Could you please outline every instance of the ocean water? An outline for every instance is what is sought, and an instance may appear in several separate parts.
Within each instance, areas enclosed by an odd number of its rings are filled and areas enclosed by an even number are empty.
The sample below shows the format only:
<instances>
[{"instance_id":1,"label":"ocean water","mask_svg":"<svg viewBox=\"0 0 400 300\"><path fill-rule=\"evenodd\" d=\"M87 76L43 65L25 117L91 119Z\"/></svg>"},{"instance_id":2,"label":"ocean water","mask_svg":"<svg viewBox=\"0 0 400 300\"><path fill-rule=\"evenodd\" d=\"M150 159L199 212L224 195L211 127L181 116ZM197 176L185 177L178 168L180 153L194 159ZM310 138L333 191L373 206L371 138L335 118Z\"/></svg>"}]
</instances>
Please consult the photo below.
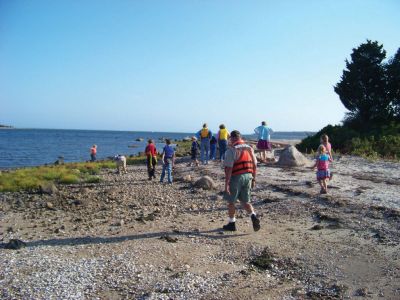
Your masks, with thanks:
<instances>
[{"instance_id":1,"label":"ocean water","mask_svg":"<svg viewBox=\"0 0 400 300\"><path fill-rule=\"evenodd\" d=\"M149 138L152 138L156 142L157 149L161 149L164 144L161 139L168 138L175 140L180 140L186 137L191 137L193 133L144 132L124 131L77 130L76 130L42 129L0 129L0 169L34 166L54 163L60 156L64 157L64 162L78 162L90 160L90 149L93 144L97 144L97 159L103 159L114 156L118 154L130 155L134 155L139 152L143 152ZM275 139L299 140L310 134L306 132L276 132L270 138ZM143 138L143 141L135 141L139 138ZM253 136L245 136L249 139Z\"/></svg>"}]
</instances>

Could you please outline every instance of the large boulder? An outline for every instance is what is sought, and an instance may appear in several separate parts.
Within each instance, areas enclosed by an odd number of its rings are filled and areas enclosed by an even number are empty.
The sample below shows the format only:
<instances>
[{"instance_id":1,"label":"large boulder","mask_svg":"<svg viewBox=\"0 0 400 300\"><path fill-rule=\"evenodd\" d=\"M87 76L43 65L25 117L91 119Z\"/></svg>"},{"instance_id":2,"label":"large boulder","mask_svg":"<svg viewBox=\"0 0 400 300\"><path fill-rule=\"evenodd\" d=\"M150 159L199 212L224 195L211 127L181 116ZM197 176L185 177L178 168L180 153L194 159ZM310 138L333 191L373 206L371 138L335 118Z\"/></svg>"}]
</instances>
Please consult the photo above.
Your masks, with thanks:
<instances>
[{"instance_id":1,"label":"large boulder","mask_svg":"<svg viewBox=\"0 0 400 300\"><path fill-rule=\"evenodd\" d=\"M214 181L211 177L207 176L203 176L194 183L194 186L197 188L201 188L205 190L210 190L215 188L216 186L215 182Z\"/></svg>"},{"instance_id":2,"label":"large boulder","mask_svg":"<svg viewBox=\"0 0 400 300\"><path fill-rule=\"evenodd\" d=\"M295 146L288 146L280 153L279 160L277 163L277 165L285 167L294 167L305 166L309 166L313 163L310 160L305 157L302 153L297 150Z\"/></svg>"}]
</instances>

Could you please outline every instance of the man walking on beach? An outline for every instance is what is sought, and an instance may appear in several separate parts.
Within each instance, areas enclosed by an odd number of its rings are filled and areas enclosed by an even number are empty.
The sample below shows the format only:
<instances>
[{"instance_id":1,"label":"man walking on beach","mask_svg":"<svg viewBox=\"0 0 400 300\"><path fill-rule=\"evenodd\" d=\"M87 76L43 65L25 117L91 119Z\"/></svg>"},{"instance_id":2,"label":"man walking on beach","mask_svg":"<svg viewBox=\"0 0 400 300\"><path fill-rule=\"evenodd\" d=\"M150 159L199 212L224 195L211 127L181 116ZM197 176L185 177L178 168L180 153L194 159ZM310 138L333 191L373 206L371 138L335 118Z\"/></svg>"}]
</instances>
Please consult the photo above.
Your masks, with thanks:
<instances>
[{"instance_id":1,"label":"man walking on beach","mask_svg":"<svg viewBox=\"0 0 400 300\"><path fill-rule=\"evenodd\" d=\"M203 165L208 164L209 155L210 147L210 140L212 136L212 133L208 128L206 123L204 123L202 129L196 133L196 137L200 140L200 158Z\"/></svg>"},{"instance_id":2,"label":"man walking on beach","mask_svg":"<svg viewBox=\"0 0 400 300\"><path fill-rule=\"evenodd\" d=\"M255 185L257 162L254 152L251 146L247 145L243 140L239 131L235 130L230 133L230 145L225 154L224 166L225 168L225 190L224 197L228 202L228 210L229 220L228 224L223 226L223 229L227 231L236 231L236 221L235 216L236 210L235 203L237 199L239 199L243 207L250 215L254 231L258 231L260 228L260 221L256 215L253 207L250 203L251 194L251 190Z\"/></svg>"}]
</instances>

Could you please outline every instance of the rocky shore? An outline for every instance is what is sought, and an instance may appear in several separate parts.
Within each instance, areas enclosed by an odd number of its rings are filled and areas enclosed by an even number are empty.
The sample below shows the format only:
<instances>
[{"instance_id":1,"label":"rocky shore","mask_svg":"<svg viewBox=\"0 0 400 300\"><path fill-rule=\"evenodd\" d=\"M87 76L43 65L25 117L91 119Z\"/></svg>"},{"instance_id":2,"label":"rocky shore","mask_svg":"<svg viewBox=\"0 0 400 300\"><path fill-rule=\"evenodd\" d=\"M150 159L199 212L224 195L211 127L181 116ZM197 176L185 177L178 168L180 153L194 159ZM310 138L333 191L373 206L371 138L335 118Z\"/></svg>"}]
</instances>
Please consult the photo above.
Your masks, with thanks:
<instances>
[{"instance_id":1,"label":"rocky shore","mask_svg":"<svg viewBox=\"0 0 400 300\"><path fill-rule=\"evenodd\" d=\"M332 166L333 176L328 195L320 195L314 172L306 167L280 168L276 163L260 164L257 184L252 194L253 203L261 219L261 231L253 232L250 220L244 211L238 211L237 232L227 233L219 230L227 220L226 205L222 198L223 184L223 170L218 162L198 167L188 167L188 158L181 158L176 165L173 186L147 180L145 166L128 166L128 174L119 175L113 170L104 171L101 175L102 183L81 185L63 185L37 193L0 193L0 299L354 299L400 299L400 164L382 161L372 162L357 157L337 156ZM203 176L209 176L214 182L211 189L198 188L194 183ZM4 248L12 238L26 242L26 247L16 250Z\"/></svg>"}]
</instances>

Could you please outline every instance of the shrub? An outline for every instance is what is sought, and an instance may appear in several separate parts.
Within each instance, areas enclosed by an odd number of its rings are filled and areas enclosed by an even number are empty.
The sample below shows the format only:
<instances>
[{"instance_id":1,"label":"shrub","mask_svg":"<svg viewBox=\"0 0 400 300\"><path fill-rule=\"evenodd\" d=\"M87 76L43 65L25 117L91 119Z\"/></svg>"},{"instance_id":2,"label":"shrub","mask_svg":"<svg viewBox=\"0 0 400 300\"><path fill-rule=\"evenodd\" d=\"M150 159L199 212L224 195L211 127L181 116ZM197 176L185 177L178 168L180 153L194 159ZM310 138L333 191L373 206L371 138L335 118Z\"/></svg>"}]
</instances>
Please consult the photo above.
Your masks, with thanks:
<instances>
[{"instance_id":1,"label":"shrub","mask_svg":"<svg viewBox=\"0 0 400 300\"><path fill-rule=\"evenodd\" d=\"M84 181L87 183L97 183L101 182L101 181L100 177L94 176L91 176L87 177Z\"/></svg>"},{"instance_id":2,"label":"shrub","mask_svg":"<svg viewBox=\"0 0 400 300\"><path fill-rule=\"evenodd\" d=\"M71 184L78 183L79 181L79 177L73 174L63 174L59 180L59 183L66 184Z\"/></svg>"},{"instance_id":3,"label":"shrub","mask_svg":"<svg viewBox=\"0 0 400 300\"><path fill-rule=\"evenodd\" d=\"M334 150L344 153L352 154L372 158L379 158L377 157L397 159L400 155L400 125L395 123L390 123L380 127L374 127L368 132L358 132L346 126L335 125L337 126L328 125L314 135L303 139L301 143L296 146L300 151L309 153L315 151L318 147L320 143L320 136L323 134L327 134Z\"/></svg>"}]
</instances>

